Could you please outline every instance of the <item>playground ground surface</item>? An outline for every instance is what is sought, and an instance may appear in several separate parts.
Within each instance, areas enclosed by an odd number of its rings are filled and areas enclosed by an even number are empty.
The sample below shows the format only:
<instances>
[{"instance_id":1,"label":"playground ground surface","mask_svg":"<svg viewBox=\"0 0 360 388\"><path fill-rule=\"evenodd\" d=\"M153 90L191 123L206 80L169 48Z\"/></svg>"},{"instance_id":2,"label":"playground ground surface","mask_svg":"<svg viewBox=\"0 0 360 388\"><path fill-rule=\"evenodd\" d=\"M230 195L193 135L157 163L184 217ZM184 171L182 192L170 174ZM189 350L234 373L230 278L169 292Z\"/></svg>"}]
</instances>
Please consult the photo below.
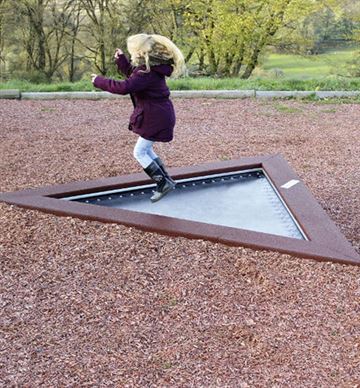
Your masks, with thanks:
<instances>
[{"instance_id":1,"label":"playground ground surface","mask_svg":"<svg viewBox=\"0 0 360 388\"><path fill-rule=\"evenodd\" d=\"M206 241L164 236L122 226L55 216L0 203L0 234L2 323L1 380L6 386L212 386L251 387L256 386L357 387L360 380L360 267L301 259L279 253L226 246ZM251 156L280 153L304 182L339 229L360 254L359 136L360 104L256 100L175 99L174 103L177 113L176 137L172 143L156 145L156 149L171 168ZM131 106L128 100L24 101L0 100L0 192L127 174L141 171L131 153L137 137L126 129Z\"/></svg>"}]
</instances>

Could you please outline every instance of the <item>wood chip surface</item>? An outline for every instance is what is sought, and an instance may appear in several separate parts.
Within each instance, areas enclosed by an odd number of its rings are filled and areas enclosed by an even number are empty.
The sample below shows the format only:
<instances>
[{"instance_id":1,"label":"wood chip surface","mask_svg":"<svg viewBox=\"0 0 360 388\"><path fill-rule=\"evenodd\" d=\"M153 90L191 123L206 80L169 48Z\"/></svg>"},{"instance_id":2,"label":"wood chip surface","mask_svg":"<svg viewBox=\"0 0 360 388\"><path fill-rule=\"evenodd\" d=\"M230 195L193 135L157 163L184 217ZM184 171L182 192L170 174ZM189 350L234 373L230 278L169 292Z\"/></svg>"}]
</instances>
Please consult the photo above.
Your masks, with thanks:
<instances>
[{"instance_id":1,"label":"wood chip surface","mask_svg":"<svg viewBox=\"0 0 360 388\"><path fill-rule=\"evenodd\" d=\"M6 387L292 387L360 387L360 267L305 260L274 252L224 246L206 241L167 237L122 226L55 216L0 203L1 314L0 319L0 385ZM156 144L156 150L170 168L244 157L278 153L282 154L356 250L360 254L360 104L327 104L292 101L219 100L177 100L173 101L177 112L176 136L172 144ZM127 174L142 171L131 154L137 137L126 129L132 103L128 101L20 101L0 100L0 192Z\"/></svg>"}]
</instances>

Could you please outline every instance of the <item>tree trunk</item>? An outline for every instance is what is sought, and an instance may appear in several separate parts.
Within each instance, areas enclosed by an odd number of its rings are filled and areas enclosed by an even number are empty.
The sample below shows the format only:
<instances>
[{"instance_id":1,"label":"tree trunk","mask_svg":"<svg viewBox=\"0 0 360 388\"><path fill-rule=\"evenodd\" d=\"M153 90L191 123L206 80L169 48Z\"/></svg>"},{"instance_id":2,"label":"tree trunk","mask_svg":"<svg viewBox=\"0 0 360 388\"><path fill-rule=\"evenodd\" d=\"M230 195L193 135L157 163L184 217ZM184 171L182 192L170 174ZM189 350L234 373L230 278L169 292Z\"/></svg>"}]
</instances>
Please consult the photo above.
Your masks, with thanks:
<instances>
[{"instance_id":1,"label":"tree trunk","mask_svg":"<svg viewBox=\"0 0 360 388\"><path fill-rule=\"evenodd\" d=\"M70 82L74 82L75 76L75 47L76 43L77 35L79 31L80 23L80 8L78 5L76 16L71 27L71 36L70 51L70 55L69 76L69 80Z\"/></svg>"},{"instance_id":2,"label":"tree trunk","mask_svg":"<svg viewBox=\"0 0 360 388\"><path fill-rule=\"evenodd\" d=\"M226 53L225 56L225 62L224 67L222 70L222 76L229 77L231 73L231 69L233 61L234 55L230 54L231 53Z\"/></svg>"},{"instance_id":3,"label":"tree trunk","mask_svg":"<svg viewBox=\"0 0 360 388\"><path fill-rule=\"evenodd\" d=\"M4 41L3 27L4 13L4 0L0 0L0 62L5 62L4 53L3 55Z\"/></svg>"},{"instance_id":4,"label":"tree trunk","mask_svg":"<svg viewBox=\"0 0 360 388\"><path fill-rule=\"evenodd\" d=\"M251 75L253 71L258 63L258 58L261 51L262 47L257 46L254 50L249 62L246 67L245 71L244 72L241 76L241 79L248 79Z\"/></svg>"},{"instance_id":5,"label":"tree trunk","mask_svg":"<svg viewBox=\"0 0 360 388\"><path fill-rule=\"evenodd\" d=\"M100 61L101 67L100 72L101 70L102 75L106 75L107 70L106 61L106 53L105 38L104 11L104 6L103 1L99 1L100 17L100 26L99 24L100 30Z\"/></svg>"},{"instance_id":6,"label":"tree trunk","mask_svg":"<svg viewBox=\"0 0 360 388\"><path fill-rule=\"evenodd\" d=\"M199 58L199 71L203 71L205 66L205 56L204 49L202 48L200 48L200 53L198 54Z\"/></svg>"},{"instance_id":7,"label":"tree trunk","mask_svg":"<svg viewBox=\"0 0 360 388\"><path fill-rule=\"evenodd\" d=\"M5 73L6 65L4 50L4 38L3 27L4 23L5 5L5 1L4 0L0 0L0 81L2 81Z\"/></svg>"},{"instance_id":8,"label":"tree trunk","mask_svg":"<svg viewBox=\"0 0 360 388\"><path fill-rule=\"evenodd\" d=\"M243 58L242 56L241 58L237 59L233 64L230 72L230 76L232 77L236 77L238 76L242 66Z\"/></svg>"},{"instance_id":9,"label":"tree trunk","mask_svg":"<svg viewBox=\"0 0 360 388\"><path fill-rule=\"evenodd\" d=\"M29 26L30 32L34 32L30 36L28 42L26 43L28 54L31 55L32 61L34 68L42 73L46 72L45 71L46 63L46 50L45 46L46 42L46 39L44 31L43 24L44 9L43 0L38 0L33 8L30 3L25 3L26 11L26 15L29 20Z\"/></svg>"},{"instance_id":10,"label":"tree trunk","mask_svg":"<svg viewBox=\"0 0 360 388\"><path fill-rule=\"evenodd\" d=\"M188 53L185 58L185 63L188 63L193 55L195 50L195 47L192 47Z\"/></svg>"},{"instance_id":11,"label":"tree trunk","mask_svg":"<svg viewBox=\"0 0 360 388\"><path fill-rule=\"evenodd\" d=\"M37 8L38 7L37 13L34 17L34 28L36 32L37 36L38 50L38 63L37 61L38 70L44 73L46 65L46 50L45 46L46 42L43 23L44 23L44 7L43 0L38 0Z\"/></svg>"},{"instance_id":12,"label":"tree trunk","mask_svg":"<svg viewBox=\"0 0 360 388\"><path fill-rule=\"evenodd\" d=\"M208 48L208 58L209 62L210 70L211 75L213 75L217 73L218 67L218 63L217 63L214 50L212 48Z\"/></svg>"},{"instance_id":13,"label":"tree trunk","mask_svg":"<svg viewBox=\"0 0 360 388\"><path fill-rule=\"evenodd\" d=\"M243 63L244 55L244 51L245 47L244 43L241 43L239 48L238 48L237 52L233 57L233 58L230 70L230 76L233 77L238 77ZM238 46L238 42L236 41L235 43L237 47Z\"/></svg>"},{"instance_id":14,"label":"tree trunk","mask_svg":"<svg viewBox=\"0 0 360 388\"><path fill-rule=\"evenodd\" d=\"M74 82L75 70L75 37L73 36L71 43L70 57L69 76L69 80L70 82Z\"/></svg>"}]
</instances>

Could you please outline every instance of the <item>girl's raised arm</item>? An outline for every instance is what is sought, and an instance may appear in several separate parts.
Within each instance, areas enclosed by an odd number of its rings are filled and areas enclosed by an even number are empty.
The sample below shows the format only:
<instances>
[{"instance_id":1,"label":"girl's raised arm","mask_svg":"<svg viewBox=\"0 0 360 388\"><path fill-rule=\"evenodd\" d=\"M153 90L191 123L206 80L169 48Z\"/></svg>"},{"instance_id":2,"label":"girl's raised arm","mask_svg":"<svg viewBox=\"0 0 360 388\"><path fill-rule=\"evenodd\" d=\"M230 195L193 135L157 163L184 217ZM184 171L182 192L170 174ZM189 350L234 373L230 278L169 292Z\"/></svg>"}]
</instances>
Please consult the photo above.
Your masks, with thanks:
<instances>
[{"instance_id":1,"label":"girl's raised arm","mask_svg":"<svg viewBox=\"0 0 360 388\"><path fill-rule=\"evenodd\" d=\"M122 94L122 95L134 93L141 91L147 88L151 84L152 80L151 76L146 73L144 74L136 74L132 76L128 79L120 81L99 76L93 75L92 78L93 85L97 88L116 94Z\"/></svg>"},{"instance_id":2,"label":"girl's raised arm","mask_svg":"<svg viewBox=\"0 0 360 388\"><path fill-rule=\"evenodd\" d=\"M121 49L117 48L114 55L116 64L117 64L118 70L122 73L127 77L129 77L132 72L134 67L131 65L128 59L122 51Z\"/></svg>"}]
</instances>

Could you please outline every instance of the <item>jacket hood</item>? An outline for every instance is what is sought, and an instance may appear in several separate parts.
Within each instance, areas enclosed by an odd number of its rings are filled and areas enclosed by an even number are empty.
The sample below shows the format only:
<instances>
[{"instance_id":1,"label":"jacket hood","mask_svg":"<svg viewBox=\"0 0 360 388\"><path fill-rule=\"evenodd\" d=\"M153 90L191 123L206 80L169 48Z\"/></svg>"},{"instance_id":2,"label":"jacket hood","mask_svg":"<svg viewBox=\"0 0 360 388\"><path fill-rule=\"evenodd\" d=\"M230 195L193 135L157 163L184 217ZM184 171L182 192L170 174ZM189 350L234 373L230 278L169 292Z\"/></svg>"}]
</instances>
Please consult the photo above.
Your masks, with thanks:
<instances>
[{"instance_id":1,"label":"jacket hood","mask_svg":"<svg viewBox=\"0 0 360 388\"><path fill-rule=\"evenodd\" d=\"M161 64L159 65L151 66L151 70L152 70L158 73L168 77L172 74L173 70L173 68L171 65L165 64Z\"/></svg>"}]
</instances>

